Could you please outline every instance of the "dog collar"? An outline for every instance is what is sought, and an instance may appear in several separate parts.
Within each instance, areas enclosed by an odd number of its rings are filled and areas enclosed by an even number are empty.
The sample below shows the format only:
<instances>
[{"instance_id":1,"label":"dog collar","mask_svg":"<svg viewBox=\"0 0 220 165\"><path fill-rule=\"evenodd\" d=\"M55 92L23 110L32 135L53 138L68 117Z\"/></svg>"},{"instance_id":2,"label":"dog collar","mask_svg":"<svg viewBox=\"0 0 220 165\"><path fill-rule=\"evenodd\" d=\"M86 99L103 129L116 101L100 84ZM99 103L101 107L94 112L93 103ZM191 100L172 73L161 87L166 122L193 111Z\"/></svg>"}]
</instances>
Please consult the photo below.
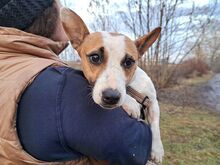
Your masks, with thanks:
<instances>
[{"instance_id":1,"label":"dog collar","mask_svg":"<svg viewBox=\"0 0 220 165\"><path fill-rule=\"evenodd\" d=\"M141 119L145 120L146 119L147 111L150 105L150 101L148 96L144 96L140 93L129 86L127 88L127 93L132 97L139 103L140 103L142 107L141 106L140 112L141 110Z\"/></svg>"}]
</instances>

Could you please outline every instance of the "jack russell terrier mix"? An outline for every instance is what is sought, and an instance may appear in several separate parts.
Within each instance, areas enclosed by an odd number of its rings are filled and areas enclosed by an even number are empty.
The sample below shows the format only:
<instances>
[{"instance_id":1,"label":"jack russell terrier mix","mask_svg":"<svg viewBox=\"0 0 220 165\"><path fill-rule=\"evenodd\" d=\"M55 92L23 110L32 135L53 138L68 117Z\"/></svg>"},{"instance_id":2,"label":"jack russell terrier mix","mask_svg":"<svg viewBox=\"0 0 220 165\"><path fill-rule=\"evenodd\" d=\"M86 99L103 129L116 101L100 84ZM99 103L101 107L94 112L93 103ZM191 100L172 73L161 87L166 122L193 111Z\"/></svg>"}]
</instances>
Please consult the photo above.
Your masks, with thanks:
<instances>
[{"instance_id":1,"label":"jack russell terrier mix","mask_svg":"<svg viewBox=\"0 0 220 165\"><path fill-rule=\"evenodd\" d=\"M147 119L150 123L152 132L152 144L151 159L157 163L161 163L164 155L164 151L160 136L159 119L160 112L155 88L151 80L147 74L137 66L137 61L148 49L160 35L161 28L159 27L155 29L148 34L134 41L123 35L118 33L100 32L90 33L85 24L79 16L68 8L61 8L61 20L65 31L70 40L72 45L81 57L82 63L82 69L87 80L94 85L92 96L93 100L102 107L110 109L121 106L131 116L135 118L139 118L141 105L132 97L126 93L126 87L129 86L143 95L148 97L151 103L149 107Z\"/></svg>"}]
</instances>

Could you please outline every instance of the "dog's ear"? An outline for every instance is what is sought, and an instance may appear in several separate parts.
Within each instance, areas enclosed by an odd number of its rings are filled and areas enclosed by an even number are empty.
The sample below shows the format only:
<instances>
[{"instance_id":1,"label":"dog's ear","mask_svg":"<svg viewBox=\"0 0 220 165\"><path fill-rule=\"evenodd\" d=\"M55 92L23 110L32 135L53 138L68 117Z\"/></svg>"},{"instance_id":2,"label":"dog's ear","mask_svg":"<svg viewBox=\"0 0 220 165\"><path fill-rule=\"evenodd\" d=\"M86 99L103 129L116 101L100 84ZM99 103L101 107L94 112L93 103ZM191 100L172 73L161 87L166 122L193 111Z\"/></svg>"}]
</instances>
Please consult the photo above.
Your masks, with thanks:
<instances>
[{"instance_id":1,"label":"dog's ear","mask_svg":"<svg viewBox=\"0 0 220 165\"><path fill-rule=\"evenodd\" d=\"M67 8L62 7L60 12L60 16L63 27L72 44L73 47L77 50L77 49L81 44L85 38L89 33L89 31L87 27L81 18L76 13L71 10Z\"/></svg>"},{"instance_id":2,"label":"dog's ear","mask_svg":"<svg viewBox=\"0 0 220 165\"><path fill-rule=\"evenodd\" d=\"M152 31L145 35L139 38L135 41L135 44L140 55L140 58L148 49L156 40L159 36L161 31L161 27L158 27L156 28Z\"/></svg>"}]
</instances>

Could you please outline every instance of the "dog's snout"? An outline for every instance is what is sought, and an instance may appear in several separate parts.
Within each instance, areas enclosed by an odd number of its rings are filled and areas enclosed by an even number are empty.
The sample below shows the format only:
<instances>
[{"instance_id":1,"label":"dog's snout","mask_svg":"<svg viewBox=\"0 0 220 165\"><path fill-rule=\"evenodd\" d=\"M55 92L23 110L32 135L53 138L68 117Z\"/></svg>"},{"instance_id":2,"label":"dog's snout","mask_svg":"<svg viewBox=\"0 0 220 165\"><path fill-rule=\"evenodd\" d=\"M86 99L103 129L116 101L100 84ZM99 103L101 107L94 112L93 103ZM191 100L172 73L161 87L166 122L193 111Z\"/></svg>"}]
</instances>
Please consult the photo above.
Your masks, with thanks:
<instances>
[{"instance_id":1,"label":"dog's snout","mask_svg":"<svg viewBox=\"0 0 220 165\"><path fill-rule=\"evenodd\" d=\"M110 88L105 90L102 92L102 99L103 103L110 105L114 105L118 103L120 99L121 95L119 91L118 90L114 90Z\"/></svg>"}]
</instances>

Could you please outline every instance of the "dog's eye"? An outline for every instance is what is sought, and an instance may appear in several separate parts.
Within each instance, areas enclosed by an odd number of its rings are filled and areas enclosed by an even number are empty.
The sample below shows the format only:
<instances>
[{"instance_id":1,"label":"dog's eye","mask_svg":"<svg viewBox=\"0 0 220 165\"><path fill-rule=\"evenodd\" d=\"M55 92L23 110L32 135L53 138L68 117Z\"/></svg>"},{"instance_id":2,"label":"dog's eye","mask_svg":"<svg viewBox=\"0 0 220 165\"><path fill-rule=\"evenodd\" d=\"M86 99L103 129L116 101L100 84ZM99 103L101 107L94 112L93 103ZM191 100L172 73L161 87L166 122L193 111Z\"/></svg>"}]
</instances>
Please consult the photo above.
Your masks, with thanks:
<instances>
[{"instance_id":1,"label":"dog's eye","mask_svg":"<svg viewBox=\"0 0 220 165\"><path fill-rule=\"evenodd\" d=\"M102 55L98 54L93 54L89 55L89 58L90 62L96 65L98 65L102 63L103 59Z\"/></svg>"},{"instance_id":2,"label":"dog's eye","mask_svg":"<svg viewBox=\"0 0 220 165\"><path fill-rule=\"evenodd\" d=\"M125 58L123 62L122 61L122 65L124 66L124 68L128 69L132 67L133 66L135 62L132 58L128 57L129 58Z\"/></svg>"}]
</instances>

